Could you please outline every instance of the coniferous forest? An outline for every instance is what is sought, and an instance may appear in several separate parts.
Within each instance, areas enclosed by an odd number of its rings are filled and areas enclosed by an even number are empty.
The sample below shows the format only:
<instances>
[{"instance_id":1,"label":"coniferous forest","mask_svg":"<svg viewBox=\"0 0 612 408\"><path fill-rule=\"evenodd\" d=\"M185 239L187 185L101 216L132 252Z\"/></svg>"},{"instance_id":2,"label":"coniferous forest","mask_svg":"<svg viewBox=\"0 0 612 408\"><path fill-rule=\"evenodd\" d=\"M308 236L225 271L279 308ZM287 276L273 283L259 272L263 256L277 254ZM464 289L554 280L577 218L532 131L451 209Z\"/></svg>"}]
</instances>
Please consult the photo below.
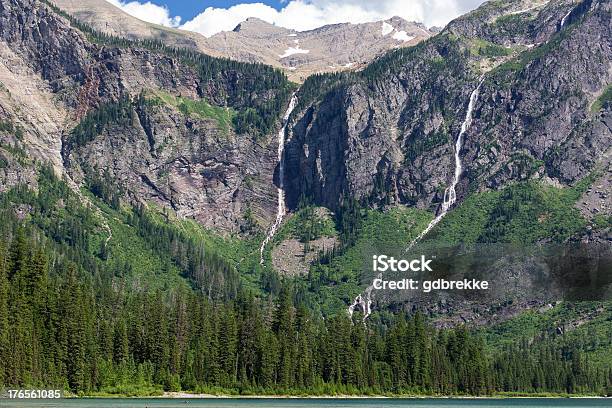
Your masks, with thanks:
<instances>
[{"instance_id":1,"label":"coniferous forest","mask_svg":"<svg viewBox=\"0 0 612 408\"><path fill-rule=\"evenodd\" d=\"M167 291L131 291L118 285L119 280L89 274L82 266L61 256L29 229L19 225L0 245L0 383L16 387L58 387L77 393L110 393L137 394L185 390L204 392L279 394L457 394L481 395L502 392L602 393L609 387L612 371L590 366L578 347L558 347L551 343L513 345L498 353L490 353L482 338L462 327L451 330L434 330L427 325L421 315L399 315L382 324L368 325L351 321L345 313L322 319L313 316L297 299L290 285L285 285L277 297L264 301L245 291L239 291L234 299L221 303L190 289Z\"/></svg>"}]
</instances>

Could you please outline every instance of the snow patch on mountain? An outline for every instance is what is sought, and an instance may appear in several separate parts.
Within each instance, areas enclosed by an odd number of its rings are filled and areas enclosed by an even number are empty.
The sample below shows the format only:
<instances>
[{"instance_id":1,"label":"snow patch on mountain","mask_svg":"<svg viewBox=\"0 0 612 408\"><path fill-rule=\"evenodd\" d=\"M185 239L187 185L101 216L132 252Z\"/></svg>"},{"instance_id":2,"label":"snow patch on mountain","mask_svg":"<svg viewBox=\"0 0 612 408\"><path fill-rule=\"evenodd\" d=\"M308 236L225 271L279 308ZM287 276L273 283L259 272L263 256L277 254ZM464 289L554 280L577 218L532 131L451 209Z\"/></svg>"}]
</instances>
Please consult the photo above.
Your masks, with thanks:
<instances>
[{"instance_id":1,"label":"snow patch on mountain","mask_svg":"<svg viewBox=\"0 0 612 408\"><path fill-rule=\"evenodd\" d=\"M385 36L389 34L394 31L394 27L390 24L386 22L382 22L382 36Z\"/></svg>"},{"instance_id":2,"label":"snow patch on mountain","mask_svg":"<svg viewBox=\"0 0 612 408\"><path fill-rule=\"evenodd\" d=\"M415 38L414 36L409 36L406 31L398 31L394 33L392 37L393 38L399 41L407 42Z\"/></svg>"},{"instance_id":3,"label":"snow patch on mountain","mask_svg":"<svg viewBox=\"0 0 612 408\"><path fill-rule=\"evenodd\" d=\"M278 56L282 59L295 54L307 54L311 51L309 50L302 49L298 46L294 47L290 47L285 50L283 54Z\"/></svg>"}]
</instances>

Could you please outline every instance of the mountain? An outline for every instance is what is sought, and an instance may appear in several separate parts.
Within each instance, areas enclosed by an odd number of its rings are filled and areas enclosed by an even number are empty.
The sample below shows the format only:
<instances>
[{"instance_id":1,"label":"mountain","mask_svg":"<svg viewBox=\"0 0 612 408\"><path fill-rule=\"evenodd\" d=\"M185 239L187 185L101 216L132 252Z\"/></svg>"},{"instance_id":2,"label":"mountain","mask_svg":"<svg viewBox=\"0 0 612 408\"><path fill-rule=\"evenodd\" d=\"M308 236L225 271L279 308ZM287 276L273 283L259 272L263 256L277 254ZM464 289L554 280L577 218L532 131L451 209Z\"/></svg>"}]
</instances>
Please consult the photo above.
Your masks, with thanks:
<instances>
[{"instance_id":1,"label":"mountain","mask_svg":"<svg viewBox=\"0 0 612 408\"><path fill-rule=\"evenodd\" d=\"M390 50L362 69L311 75L299 86L274 66L218 58L165 41L163 33L136 26L111 33L97 29L52 3L39 0L0 0L0 385L50 384L77 393L148 395L171 391L270 394L517 395L542 393L604 395L610 391L611 184L611 3L604 0L492 1L449 23L441 32L413 46ZM415 295L372 290L371 256L392 251L404 256L407 247L440 252L432 264L442 278L454 268L484 275L496 289L481 296L447 293ZM316 38L334 37L356 26L340 25L298 34L249 19L226 38L281 38L276 55L296 40L314 54ZM410 30L398 19L361 27L376 36ZM547 284L555 273L566 280Z\"/></svg>"},{"instance_id":2,"label":"mountain","mask_svg":"<svg viewBox=\"0 0 612 408\"><path fill-rule=\"evenodd\" d=\"M458 204L518 182L561 190L587 185L569 205L572 223L557 239L609 240L606 217L610 216L610 116L609 27L605 24L610 11L606 2L587 1L576 4L560 0L546 3L515 1L487 4L452 22L437 35L415 46L392 51L360 71L310 76L297 91L297 107L285 112L294 87L277 70L261 65L219 60L190 51L170 49L155 41L130 41L91 30L59 9L52 9L39 1L17 4L7 1L2 15L3 63L1 68L4 160L1 189L6 190L21 183L37 184L34 161L47 162L75 188L107 183L116 199L131 205L153 203L223 234L266 231L277 215L277 193L273 185L282 182L288 210L295 212L303 201L339 213L350 198L370 208L411 207L438 214L455 170L454 143L467 119L470 97L477 91L460 148L462 171L454 189ZM269 37L288 31L251 19L230 34ZM281 174L278 164L278 131L284 114L289 114ZM297 34L306 39L345 29L347 24ZM282 244L301 252L302 245L289 241ZM554 224L553 216L538 214ZM289 249L285 257L293 258L294 251ZM19 16L28 14L27 25Z\"/></svg>"},{"instance_id":3,"label":"mountain","mask_svg":"<svg viewBox=\"0 0 612 408\"><path fill-rule=\"evenodd\" d=\"M338 24L325 26L312 30L300 32L279 27L255 18L250 18L240 24L232 31L219 33L207 38L196 33L159 26L136 19L106 1L86 0L82 1L68 0L53 0L56 5L78 19L105 33L130 39L152 39L161 41L170 46L192 48L213 56L230 58L238 61L262 63L283 69L290 79L297 82L303 82L305 78L314 73L329 72L360 69L387 51L395 48L411 46L434 34L421 24L408 22L397 16L385 21L360 24Z\"/></svg>"},{"instance_id":4,"label":"mountain","mask_svg":"<svg viewBox=\"0 0 612 408\"><path fill-rule=\"evenodd\" d=\"M158 43L126 48L121 40L107 38L92 32L83 34L42 2L7 2L2 15L3 58L0 76L3 86L1 99L3 127L3 146L18 146L29 159L24 161L10 153L2 172L3 189L24 182L35 184L36 175L31 171L36 161L51 163L58 175L64 175L79 185L87 184L105 172L109 174L115 187L123 190L136 201L152 201L171 206L180 213L200 218L204 225L227 229L236 228L250 202L257 217L267 217L275 211L271 185L276 155L270 147L271 140L260 135L271 133L288 97L291 86L281 73L269 67L216 59L188 51L165 49ZM21 15L27 15L29 24L24 30ZM116 42L116 46L107 46L108 40ZM20 128L19 138L11 132ZM219 206L212 212L210 205ZM244 193L252 198L242 199Z\"/></svg>"},{"instance_id":5,"label":"mountain","mask_svg":"<svg viewBox=\"0 0 612 408\"><path fill-rule=\"evenodd\" d=\"M132 40L141 40L145 39L162 41L169 46L197 49L205 50L205 38L199 34L163 26L143 21L128 14L117 7L106 1L88 0L60 0L52 2L81 21L88 24L98 30L107 34Z\"/></svg>"},{"instance_id":6,"label":"mountain","mask_svg":"<svg viewBox=\"0 0 612 408\"><path fill-rule=\"evenodd\" d=\"M282 68L292 80L303 82L310 74L361 69L388 50L414 45L423 40L429 38L432 34L424 25L408 22L398 17L394 17L389 20L362 24L338 24L325 26L312 30L299 32L274 26L252 17L239 24L232 32L221 32L207 39L208 46L217 53L237 60L263 63Z\"/></svg>"},{"instance_id":7,"label":"mountain","mask_svg":"<svg viewBox=\"0 0 612 408\"><path fill-rule=\"evenodd\" d=\"M170 49L155 41L130 41L91 30L60 10L35 1L19 4L7 1L2 16L3 62L0 74L4 90L0 100L4 116L2 190L24 183L36 184L34 161L47 162L76 189L105 181L116 199L131 205L153 203L223 234L267 230L277 214L277 193L272 183L283 184L288 209L295 212L303 201L339 213L350 198L369 208L412 207L438 214L457 165L453 152L461 127L470 119L460 147L462 172L453 189L459 203L519 182L567 189L590 180L587 188L570 204L575 222L558 237L609 240L606 217L610 215L610 115L609 28L606 23L610 10L606 2L588 1L576 4L560 0L546 3L515 1L488 4L452 22L436 36L413 47L392 51L360 71L310 76L297 92L297 107L285 113L293 87L280 72L263 65L219 60L187 50ZM269 37L286 31L252 19L231 34ZM281 173L277 162L280 122L289 114ZM340 25L303 33L305 41L311 35L345 29ZM468 115L469 102L476 89L478 94ZM21 14L28 14L27 24L21 20Z\"/></svg>"},{"instance_id":8,"label":"mountain","mask_svg":"<svg viewBox=\"0 0 612 408\"><path fill-rule=\"evenodd\" d=\"M285 147L285 192L289 209L298 209L303 201L327 208L343 217L357 218L351 200L357 200L361 207L389 210L391 220L373 216L358 221L342 223L341 235L355 246L328 264L315 268L318 280L335 285L337 295L344 296L356 275L364 289L374 277L371 271L364 273L363 263L367 255L397 251L402 242L406 246L424 230L431 232L420 239L428 245L526 245L576 242L599 243L604 259L610 259L610 219L612 204L608 191L611 179L610 76L610 5L606 2L588 1L577 3L560 1L546 2L490 2L452 22L436 36L411 48L390 52L357 74L315 76L307 79L297 94L299 104L290 117L290 137ZM378 308L395 303L412 310L416 305L406 299L392 299L385 293L372 300L366 290L366 300L358 297L359 309L367 314L370 300ZM505 259L491 267L498 279L538 269ZM396 210L406 207L420 209L435 215L420 222L417 214ZM472 313L462 305L455 305L455 324ZM408 226L394 233L381 232L395 225ZM362 233L373 229L382 230L377 237ZM477 306L486 308L491 300L484 300ZM599 272L610 277L609 266ZM431 296L424 307L431 308Z\"/></svg>"},{"instance_id":9,"label":"mountain","mask_svg":"<svg viewBox=\"0 0 612 408\"><path fill-rule=\"evenodd\" d=\"M478 87L479 95L475 103L472 121L461 150L465 165L458 189L459 200L470 193L499 188L513 181L539 180L556 185L569 185L583 178L596 168L602 168L601 184L610 178L610 113L598 100L609 97L611 55L607 46L610 30L605 22L609 14L609 5L595 1L579 3L551 2L534 5L522 2L488 3L475 11L452 22L437 36L412 48L391 52L358 75L311 77L298 92L300 104L292 116L292 138L287 147L287 192L290 206L295 206L301 194L312 197L315 203L335 209L343 196L378 199L387 197L391 202L435 210L442 200L440 188L448 185L454 170L453 146L465 117L471 93ZM375 191L377 178L382 178L386 192ZM602 209L610 210L608 198Z\"/></svg>"}]
</instances>

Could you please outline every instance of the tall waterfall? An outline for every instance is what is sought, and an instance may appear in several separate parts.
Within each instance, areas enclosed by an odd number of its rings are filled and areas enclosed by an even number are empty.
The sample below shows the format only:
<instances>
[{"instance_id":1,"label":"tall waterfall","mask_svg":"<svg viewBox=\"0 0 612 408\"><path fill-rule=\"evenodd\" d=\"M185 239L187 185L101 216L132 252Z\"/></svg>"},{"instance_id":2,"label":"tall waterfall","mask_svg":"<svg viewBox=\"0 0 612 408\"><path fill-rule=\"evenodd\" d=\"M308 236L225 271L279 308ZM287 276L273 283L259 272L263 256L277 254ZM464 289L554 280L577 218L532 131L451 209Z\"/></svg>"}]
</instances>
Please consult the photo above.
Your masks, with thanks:
<instances>
[{"instance_id":1,"label":"tall waterfall","mask_svg":"<svg viewBox=\"0 0 612 408\"><path fill-rule=\"evenodd\" d=\"M277 190L277 214L275 222L271 227L261 245L260 250L260 264L264 264L264 251L266 246L274 236L281 224L286 213L284 183L284 156L285 138L288 124L288 120L297 103L297 99L296 94L293 94L288 107L282 120L283 122L282 126L278 134L278 149L277 151L279 167L279 171L278 175L279 183Z\"/></svg>"},{"instance_id":2,"label":"tall waterfall","mask_svg":"<svg viewBox=\"0 0 612 408\"><path fill-rule=\"evenodd\" d=\"M438 224L456 202L457 198L456 193L456 188L459 182L463 169L460 154L463 144L463 139L465 134L469 129L471 125L473 117L473 111L478 98L481 86L485 78L481 78L477 86L471 93L466 114L456 141L454 154L455 162L455 167L453 179L449 187L445 190L444 197L440 212L428 225L409 245L405 250L408 251ZM364 321L371 313L371 307L372 303L371 294L374 288L373 283L367 287L363 294L358 295L348 309L349 314L351 317L355 309L358 305L364 312ZM381 274L378 274L377 279L381 279Z\"/></svg>"},{"instance_id":3,"label":"tall waterfall","mask_svg":"<svg viewBox=\"0 0 612 408\"><path fill-rule=\"evenodd\" d=\"M428 225L409 245L405 251L408 251L437 225L448 212L449 209L455 204L457 199L456 194L456 186L458 185L463 169L460 154L463 144L463 139L465 134L471 125L473 117L473 110L479 96L480 88L484 80L482 77L477 86L471 93L466 114L456 141L454 154L455 164L454 176L450 186L445 190L444 197L440 212Z\"/></svg>"}]
</instances>

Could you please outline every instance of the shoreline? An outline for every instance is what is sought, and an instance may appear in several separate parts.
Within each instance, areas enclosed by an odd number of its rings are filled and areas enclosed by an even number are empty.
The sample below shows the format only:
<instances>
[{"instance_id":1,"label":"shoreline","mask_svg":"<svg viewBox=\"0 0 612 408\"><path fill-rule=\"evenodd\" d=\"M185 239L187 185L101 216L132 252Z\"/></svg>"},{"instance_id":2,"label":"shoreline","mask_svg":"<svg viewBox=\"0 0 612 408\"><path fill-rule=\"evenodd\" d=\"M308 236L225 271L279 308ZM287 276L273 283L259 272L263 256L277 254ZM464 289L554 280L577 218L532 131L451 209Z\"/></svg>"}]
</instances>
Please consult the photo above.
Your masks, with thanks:
<instances>
[{"instance_id":1,"label":"shoreline","mask_svg":"<svg viewBox=\"0 0 612 408\"><path fill-rule=\"evenodd\" d=\"M472 399L476 400L491 399L499 400L504 399L610 399L612 397L593 395L578 395L552 394L514 395L496 394L484 396L445 395L245 395L223 394L192 393L188 392L165 392L161 395L141 396L111 395L101 395L71 396L67 398L82 399L115 399L119 398L126 399L233 399L285 399L289 400L302 399L337 399L341 400L362 399L416 399L467 400Z\"/></svg>"}]
</instances>

